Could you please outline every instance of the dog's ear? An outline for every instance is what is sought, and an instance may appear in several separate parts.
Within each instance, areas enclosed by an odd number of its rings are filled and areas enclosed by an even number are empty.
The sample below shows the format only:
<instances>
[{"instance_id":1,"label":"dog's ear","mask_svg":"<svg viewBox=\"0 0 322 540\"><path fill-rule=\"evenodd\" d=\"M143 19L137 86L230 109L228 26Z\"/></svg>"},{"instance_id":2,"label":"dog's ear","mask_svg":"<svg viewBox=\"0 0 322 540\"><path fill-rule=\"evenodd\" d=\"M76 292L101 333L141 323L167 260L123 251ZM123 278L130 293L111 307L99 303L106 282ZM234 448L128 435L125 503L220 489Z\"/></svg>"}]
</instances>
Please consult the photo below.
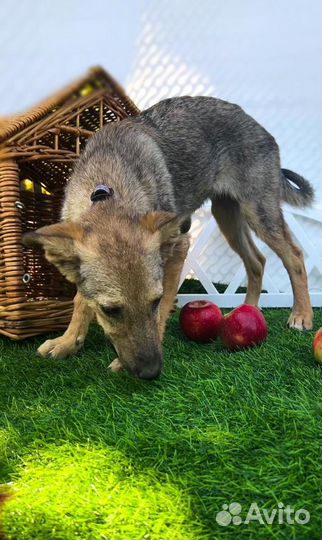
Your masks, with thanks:
<instances>
[{"instance_id":1,"label":"dog's ear","mask_svg":"<svg viewBox=\"0 0 322 540\"><path fill-rule=\"evenodd\" d=\"M81 242L84 235L84 231L81 225L73 223L59 223L43 227L33 232L27 233L22 237L23 244L27 247L40 247L44 248L46 257L49 262L53 263L68 280L74 283L78 281L80 264L79 251L77 250L76 243Z\"/></svg>"},{"instance_id":2,"label":"dog's ear","mask_svg":"<svg viewBox=\"0 0 322 540\"><path fill-rule=\"evenodd\" d=\"M143 227L147 230L153 234L159 231L161 235L161 244L173 241L180 233L180 227L184 218L177 216L177 214L170 212L157 211L153 211L146 214L141 218L140 222Z\"/></svg>"}]
</instances>

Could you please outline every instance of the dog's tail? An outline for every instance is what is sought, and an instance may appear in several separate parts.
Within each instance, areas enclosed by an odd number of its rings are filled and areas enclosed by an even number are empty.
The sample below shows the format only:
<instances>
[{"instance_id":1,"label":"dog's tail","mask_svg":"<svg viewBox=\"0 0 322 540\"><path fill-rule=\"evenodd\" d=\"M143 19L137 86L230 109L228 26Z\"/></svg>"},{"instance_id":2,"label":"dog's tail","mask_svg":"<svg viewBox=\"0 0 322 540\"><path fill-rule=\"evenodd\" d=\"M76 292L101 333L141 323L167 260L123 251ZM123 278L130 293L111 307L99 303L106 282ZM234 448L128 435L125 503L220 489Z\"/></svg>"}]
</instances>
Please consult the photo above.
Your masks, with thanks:
<instances>
[{"instance_id":1,"label":"dog's tail","mask_svg":"<svg viewBox=\"0 0 322 540\"><path fill-rule=\"evenodd\" d=\"M284 201L293 206L303 207L310 206L314 199L314 190L310 183L304 178L300 175L290 170L286 169L281 169L281 196Z\"/></svg>"}]
</instances>

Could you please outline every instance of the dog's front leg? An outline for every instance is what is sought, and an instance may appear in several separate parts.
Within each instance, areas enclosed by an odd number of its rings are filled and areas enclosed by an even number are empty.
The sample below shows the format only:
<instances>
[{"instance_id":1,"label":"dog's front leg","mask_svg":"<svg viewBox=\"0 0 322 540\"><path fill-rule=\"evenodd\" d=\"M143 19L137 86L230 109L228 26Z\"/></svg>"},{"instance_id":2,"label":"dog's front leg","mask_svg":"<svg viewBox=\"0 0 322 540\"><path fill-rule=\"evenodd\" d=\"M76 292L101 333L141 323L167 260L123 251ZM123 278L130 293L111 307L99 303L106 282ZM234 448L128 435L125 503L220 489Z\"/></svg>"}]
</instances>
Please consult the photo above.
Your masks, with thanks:
<instances>
[{"instance_id":1,"label":"dog's front leg","mask_svg":"<svg viewBox=\"0 0 322 540\"><path fill-rule=\"evenodd\" d=\"M189 234L182 234L174 246L171 253L165 263L163 281L163 295L160 307L159 332L161 341L162 341L166 325L166 322L170 314L173 309L183 266L189 247Z\"/></svg>"},{"instance_id":2,"label":"dog's front leg","mask_svg":"<svg viewBox=\"0 0 322 540\"><path fill-rule=\"evenodd\" d=\"M75 353L82 347L88 330L88 327L92 319L94 314L91 308L87 304L85 300L78 291L74 299L74 309L71 321L67 329L63 335L55 339L45 341L38 349L39 356L48 357L55 359L60 359Z\"/></svg>"}]
</instances>

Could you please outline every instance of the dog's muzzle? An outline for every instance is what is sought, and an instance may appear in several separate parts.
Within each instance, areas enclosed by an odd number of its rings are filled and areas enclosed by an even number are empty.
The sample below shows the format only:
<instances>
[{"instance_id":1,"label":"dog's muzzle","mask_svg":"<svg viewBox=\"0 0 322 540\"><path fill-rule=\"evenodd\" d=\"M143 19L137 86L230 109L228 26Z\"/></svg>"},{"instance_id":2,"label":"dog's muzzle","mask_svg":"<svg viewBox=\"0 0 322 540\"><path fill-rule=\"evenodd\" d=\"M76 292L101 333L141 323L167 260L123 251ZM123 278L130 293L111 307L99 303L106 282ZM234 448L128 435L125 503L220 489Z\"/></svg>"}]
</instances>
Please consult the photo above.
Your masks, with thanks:
<instances>
[{"instance_id":1,"label":"dog's muzzle","mask_svg":"<svg viewBox=\"0 0 322 540\"><path fill-rule=\"evenodd\" d=\"M135 361L133 369L131 370L134 375L141 379L152 380L157 378L160 376L163 364L162 354L158 352L152 356L140 355Z\"/></svg>"}]
</instances>

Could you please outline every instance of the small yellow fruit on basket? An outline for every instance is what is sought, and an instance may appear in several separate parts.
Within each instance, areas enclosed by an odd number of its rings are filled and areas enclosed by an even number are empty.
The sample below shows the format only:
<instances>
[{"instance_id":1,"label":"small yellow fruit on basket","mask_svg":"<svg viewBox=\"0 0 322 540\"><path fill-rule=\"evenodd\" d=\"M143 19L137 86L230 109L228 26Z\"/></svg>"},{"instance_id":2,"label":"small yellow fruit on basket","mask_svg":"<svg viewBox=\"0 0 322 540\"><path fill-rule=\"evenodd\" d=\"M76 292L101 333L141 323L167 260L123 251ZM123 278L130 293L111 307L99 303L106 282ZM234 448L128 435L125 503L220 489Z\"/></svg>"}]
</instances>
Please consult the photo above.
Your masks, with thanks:
<instances>
[{"instance_id":1,"label":"small yellow fruit on basket","mask_svg":"<svg viewBox=\"0 0 322 540\"><path fill-rule=\"evenodd\" d=\"M91 84L87 83L80 91L80 94L82 97L90 95L94 90L94 88Z\"/></svg>"},{"instance_id":2,"label":"small yellow fruit on basket","mask_svg":"<svg viewBox=\"0 0 322 540\"><path fill-rule=\"evenodd\" d=\"M41 193L50 196L52 195L52 193L48 191L46 186L45 184L41 182L39 183L34 181L30 179L23 179L20 183L20 189L23 191Z\"/></svg>"},{"instance_id":3,"label":"small yellow fruit on basket","mask_svg":"<svg viewBox=\"0 0 322 540\"><path fill-rule=\"evenodd\" d=\"M25 179L20 182L20 188L23 192L24 191L34 192L34 184L32 180L28 179Z\"/></svg>"}]
</instances>

